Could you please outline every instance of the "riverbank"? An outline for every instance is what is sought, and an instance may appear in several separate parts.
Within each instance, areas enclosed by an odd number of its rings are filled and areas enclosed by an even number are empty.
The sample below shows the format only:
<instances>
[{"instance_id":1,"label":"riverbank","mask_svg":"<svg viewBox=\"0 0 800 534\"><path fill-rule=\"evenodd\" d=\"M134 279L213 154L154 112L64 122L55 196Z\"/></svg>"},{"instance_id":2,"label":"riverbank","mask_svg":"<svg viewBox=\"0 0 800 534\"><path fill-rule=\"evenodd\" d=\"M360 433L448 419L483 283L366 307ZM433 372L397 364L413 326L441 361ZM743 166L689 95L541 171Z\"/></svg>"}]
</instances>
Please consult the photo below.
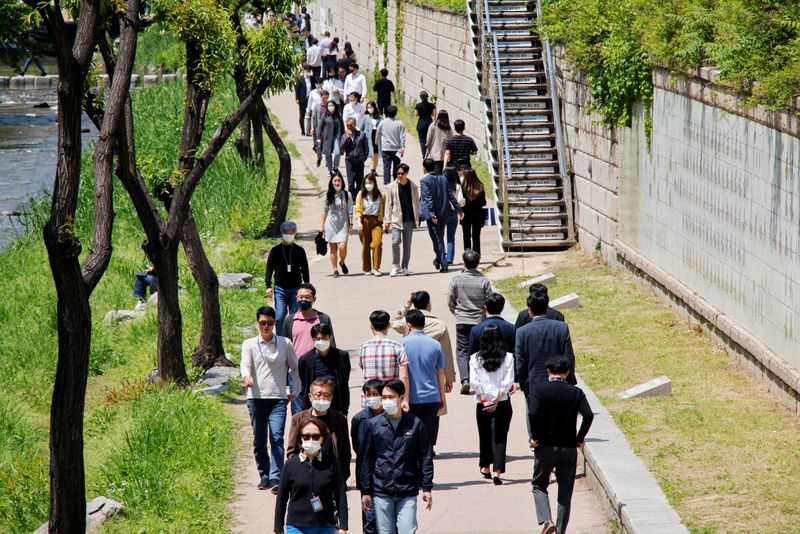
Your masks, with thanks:
<instances>
[{"instance_id":1,"label":"riverbank","mask_svg":"<svg viewBox=\"0 0 800 534\"><path fill-rule=\"evenodd\" d=\"M233 489L233 455L237 441L231 416L221 400L201 397L179 388L145 385L143 379L156 364L156 314L151 309L143 318L127 324L105 326L101 321L108 310L133 307L132 276L146 262L139 248L144 236L132 205L124 190L115 182L114 250L109 268L91 298L93 329L85 420L85 447L87 500L101 494L126 503L124 514L108 523L107 532L224 532L230 516L224 507ZM0 254L0 274L4 281L4 298L0 300L0 386L3 396L0 412L0 532L31 532L48 518L48 429L49 409L56 358L55 293L40 230L47 212L45 204L34 206L27 219L30 230ZM263 256L273 243L253 238L265 226L274 188L278 165L276 155L269 149L265 170L247 168L229 143L208 171L193 198L196 221L212 264L218 272L249 272L257 275L263 271ZM149 179L170 174L176 160L182 119L184 85L167 83L140 90L133 94L138 154L142 171ZM252 324L252 310L263 303L263 293L223 289L220 294L225 346L230 350L245 337L237 328ZM181 301L184 324L184 349L187 360L200 335L200 297L187 265L181 263L179 277L186 289ZM91 154L86 154L75 230L87 252L91 234ZM237 104L232 88L227 88L209 104L209 130ZM189 367L190 377L199 373Z\"/></svg>"}]
</instances>

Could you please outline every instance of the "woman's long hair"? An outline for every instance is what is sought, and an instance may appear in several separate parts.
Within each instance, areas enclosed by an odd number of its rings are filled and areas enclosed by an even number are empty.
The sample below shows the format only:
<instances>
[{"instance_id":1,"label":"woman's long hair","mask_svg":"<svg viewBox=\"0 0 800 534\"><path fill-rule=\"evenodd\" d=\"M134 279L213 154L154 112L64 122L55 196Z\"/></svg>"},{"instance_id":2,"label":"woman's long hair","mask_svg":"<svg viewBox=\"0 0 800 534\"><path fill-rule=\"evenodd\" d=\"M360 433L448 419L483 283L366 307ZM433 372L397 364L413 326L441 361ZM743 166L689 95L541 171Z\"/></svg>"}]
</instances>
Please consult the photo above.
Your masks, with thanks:
<instances>
[{"instance_id":1,"label":"woman's long hair","mask_svg":"<svg viewBox=\"0 0 800 534\"><path fill-rule=\"evenodd\" d=\"M331 205L334 201L334 199L337 193L334 187L333 182L334 178L339 177L342 181L342 188L340 192L344 192L346 202L348 193L345 187L345 181L341 173L338 169L334 169L331 173L331 176L329 180L328 189L326 195L326 204Z\"/></svg>"},{"instance_id":2,"label":"woman's long hair","mask_svg":"<svg viewBox=\"0 0 800 534\"><path fill-rule=\"evenodd\" d=\"M506 354L506 347L499 328L494 325L488 325L482 331L479 338L479 348L478 357L481 364L487 372L493 372L499 369L505 358Z\"/></svg>"},{"instance_id":3,"label":"woman's long hair","mask_svg":"<svg viewBox=\"0 0 800 534\"><path fill-rule=\"evenodd\" d=\"M443 170L443 174L447 181L450 192L455 195L456 189L459 182L459 178L458 173L453 167L448 166Z\"/></svg>"},{"instance_id":4,"label":"woman's long hair","mask_svg":"<svg viewBox=\"0 0 800 534\"><path fill-rule=\"evenodd\" d=\"M331 53L338 52L339 48L338 47L339 42L339 38L335 37L331 42L328 48L329 55Z\"/></svg>"},{"instance_id":5,"label":"woman's long hair","mask_svg":"<svg viewBox=\"0 0 800 534\"><path fill-rule=\"evenodd\" d=\"M477 199L484 190L484 186L478 178L476 172L472 169L467 168L463 172L463 181L462 188L466 199L470 201Z\"/></svg>"},{"instance_id":6,"label":"woman's long hair","mask_svg":"<svg viewBox=\"0 0 800 534\"><path fill-rule=\"evenodd\" d=\"M449 115L446 110L442 110L437 113L436 125L439 129L447 131L451 130L451 127L449 119Z\"/></svg>"},{"instance_id":7,"label":"woman's long hair","mask_svg":"<svg viewBox=\"0 0 800 534\"><path fill-rule=\"evenodd\" d=\"M377 183L377 177L375 171L371 171L366 175L362 181L361 190L362 198L369 197L373 201L374 201L380 198L380 194ZM368 179L371 180L374 186L372 191L367 191L365 187L366 183Z\"/></svg>"},{"instance_id":8,"label":"woman's long hair","mask_svg":"<svg viewBox=\"0 0 800 534\"><path fill-rule=\"evenodd\" d=\"M368 101L366 105L365 106L366 114L369 115L374 118L378 118L380 116L380 112L378 107L376 103L373 101ZM369 114L368 110L371 105L373 109L373 114Z\"/></svg>"},{"instance_id":9,"label":"woman's long hair","mask_svg":"<svg viewBox=\"0 0 800 534\"><path fill-rule=\"evenodd\" d=\"M335 118L339 118L339 105L333 100L328 100L327 105L326 103L325 113ZM331 104L333 104L335 109L334 110L332 114L328 108Z\"/></svg>"}]
</instances>

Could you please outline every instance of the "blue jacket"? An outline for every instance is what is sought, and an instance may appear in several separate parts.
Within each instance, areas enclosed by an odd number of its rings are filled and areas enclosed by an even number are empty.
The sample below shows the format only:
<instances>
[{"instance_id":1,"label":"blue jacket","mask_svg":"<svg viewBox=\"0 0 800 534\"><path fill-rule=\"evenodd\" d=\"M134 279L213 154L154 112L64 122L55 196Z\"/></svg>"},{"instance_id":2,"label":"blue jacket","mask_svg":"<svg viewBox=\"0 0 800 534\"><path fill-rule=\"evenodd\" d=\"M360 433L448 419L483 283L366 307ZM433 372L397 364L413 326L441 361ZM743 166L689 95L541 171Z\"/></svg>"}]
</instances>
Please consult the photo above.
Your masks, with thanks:
<instances>
[{"instance_id":1,"label":"blue jacket","mask_svg":"<svg viewBox=\"0 0 800 534\"><path fill-rule=\"evenodd\" d=\"M462 211L458 206L458 202L451 191L449 189L446 178L440 174L429 173L420 180L420 220L430 221L434 216L443 224L455 207L456 214Z\"/></svg>"},{"instance_id":2,"label":"blue jacket","mask_svg":"<svg viewBox=\"0 0 800 534\"><path fill-rule=\"evenodd\" d=\"M355 467L356 477L356 485L358 490L362 489L360 480L361 466L363 459L363 451L362 444L364 440L364 434L368 421L375 417L371 409L367 407L357 413L351 421L351 442L353 450L356 455L356 463Z\"/></svg>"},{"instance_id":3,"label":"blue jacket","mask_svg":"<svg viewBox=\"0 0 800 534\"><path fill-rule=\"evenodd\" d=\"M362 494L390 497L403 497L416 496L420 488L424 491L431 491L433 484L433 463L431 442L420 420L412 414L404 412L396 430L392 425L386 413L368 420L362 434L364 438L362 445L364 461L361 467L360 484Z\"/></svg>"},{"instance_id":4,"label":"blue jacket","mask_svg":"<svg viewBox=\"0 0 800 534\"><path fill-rule=\"evenodd\" d=\"M468 354L470 355L478 351L480 346L480 335L485 327L491 325L497 326L501 333L503 339L506 345L506 351L513 353L515 349L515 340L516 330L513 324L498 316L489 316L473 327L469 335Z\"/></svg>"},{"instance_id":5,"label":"blue jacket","mask_svg":"<svg viewBox=\"0 0 800 534\"><path fill-rule=\"evenodd\" d=\"M574 369L575 358L572 346L568 327L566 323L541 316L534 318L531 322L517 330L514 355L515 359L515 375L522 391L527 394L534 384L547 382L548 377L545 365L549 358L558 355L566 356L572 362L573 370L566 381L571 384L576 384Z\"/></svg>"}]
</instances>

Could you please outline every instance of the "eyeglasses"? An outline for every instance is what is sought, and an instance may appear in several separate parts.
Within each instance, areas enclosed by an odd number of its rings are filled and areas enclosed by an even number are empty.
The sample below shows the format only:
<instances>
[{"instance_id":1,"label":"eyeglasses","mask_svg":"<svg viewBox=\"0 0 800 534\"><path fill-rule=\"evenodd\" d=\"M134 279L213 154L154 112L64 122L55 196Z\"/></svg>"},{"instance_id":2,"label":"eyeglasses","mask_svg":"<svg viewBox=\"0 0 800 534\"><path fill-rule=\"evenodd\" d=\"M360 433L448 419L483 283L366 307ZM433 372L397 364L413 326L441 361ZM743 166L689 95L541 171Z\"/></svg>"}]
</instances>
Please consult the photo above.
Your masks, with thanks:
<instances>
[{"instance_id":1,"label":"eyeglasses","mask_svg":"<svg viewBox=\"0 0 800 534\"><path fill-rule=\"evenodd\" d=\"M315 393L311 393L310 396L315 399L332 399L332 394L327 392L317 392Z\"/></svg>"},{"instance_id":2,"label":"eyeglasses","mask_svg":"<svg viewBox=\"0 0 800 534\"><path fill-rule=\"evenodd\" d=\"M275 321L273 320L262 320L258 321L258 324L263 327L270 327L275 325Z\"/></svg>"},{"instance_id":3,"label":"eyeglasses","mask_svg":"<svg viewBox=\"0 0 800 534\"><path fill-rule=\"evenodd\" d=\"M308 434L304 433L305 434L301 434L301 439L306 440L319 441L322 437L323 436L319 433L312 433Z\"/></svg>"}]
</instances>

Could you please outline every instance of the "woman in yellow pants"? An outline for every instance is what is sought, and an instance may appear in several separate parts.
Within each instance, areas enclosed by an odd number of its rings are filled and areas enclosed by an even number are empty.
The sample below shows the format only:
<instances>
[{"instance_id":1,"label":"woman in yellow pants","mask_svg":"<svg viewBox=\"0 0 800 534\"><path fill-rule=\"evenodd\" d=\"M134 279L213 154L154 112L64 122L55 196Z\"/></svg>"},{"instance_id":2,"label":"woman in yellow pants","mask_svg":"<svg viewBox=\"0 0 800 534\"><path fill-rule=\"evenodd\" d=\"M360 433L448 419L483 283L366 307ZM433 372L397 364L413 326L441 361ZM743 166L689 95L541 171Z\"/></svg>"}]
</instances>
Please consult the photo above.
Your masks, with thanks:
<instances>
[{"instance_id":1,"label":"woman in yellow pants","mask_svg":"<svg viewBox=\"0 0 800 534\"><path fill-rule=\"evenodd\" d=\"M380 268L382 253L382 224L386 200L385 196L378 188L375 171L365 175L361 189L356 196L355 213L359 228L359 234L362 244L362 271L364 275L381 276Z\"/></svg>"}]
</instances>

